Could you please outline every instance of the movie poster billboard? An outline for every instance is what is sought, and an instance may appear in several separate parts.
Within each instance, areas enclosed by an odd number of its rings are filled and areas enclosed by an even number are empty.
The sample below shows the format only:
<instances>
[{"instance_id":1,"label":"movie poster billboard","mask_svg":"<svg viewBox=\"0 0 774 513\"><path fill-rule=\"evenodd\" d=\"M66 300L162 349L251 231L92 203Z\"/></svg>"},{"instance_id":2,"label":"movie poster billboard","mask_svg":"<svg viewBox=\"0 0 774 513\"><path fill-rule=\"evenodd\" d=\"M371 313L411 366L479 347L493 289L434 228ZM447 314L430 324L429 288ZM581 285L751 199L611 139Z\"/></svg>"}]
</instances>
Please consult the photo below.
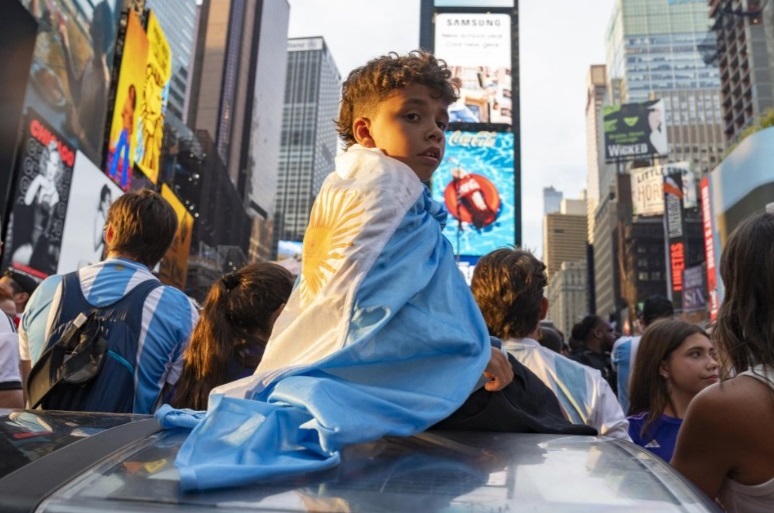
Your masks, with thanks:
<instances>
[{"instance_id":1,"label":"movie poster billboard","mask_svg":"<svg viewBox=\"0 0 774 513\"><path fill-rule=\"evenodd\" d=\"M139 103L139 117L136 133L135 160L139 168L152 183L158 183L159 165L163 139L163 127L169 92L169 86L172 70L170 46L154 14L151 10L148 15L147 31L148 49L147 60L145 67L145 77Z\"/></svg>"},{"instance_id":2,"label":"movie poster billboard","mask_svg":"<svg viewBox=\"0 0 774 513\"><path fill-rule=\"evenodd\" d=\"M106 159L105 173L125 191L131 188L134 159L137 141L134 135L139 123L139 95L145 84L149 42L141 23L135 13L129 12L125 40L122 53L119 78L117 84L116 96L109 135Z\"/></svg>"},{"instance_id":3,"label":"movie poster billboard","mask_svg":"<svg viewBox=\"0 0 774 513\"><path fill-rule=\"evenodd\" d=\"M469 131L455 131L447 134L446 154L432 181L433 196L445 206L450 215L443 233L452 244L455 254L476 257L483 255L495 249L511 245L515 243L514 174L514 136L511 132Z\"/></svg>"},{"instance_id":4,"label":"movie poster billboard","mask_svg":"<svg viewBox=\"0 0 774 513\"><path fill-rule=\"evenodd\" d=\"M103 260L105 249L103 232L108 210L114 201L123 194L122 190L82 153L76 152L69 198L57 271L58 274L68 273Z\"/></svg>"},{"instance_id":5,"label":"movie poster billboard","mask_svg":"<svg viewBox=\"0 0 774 513\"><path fill-rule=\"evenodd\" d=\"M683 276L682 308L683 312L693 312L706 311L707 303L705 296L704 277L704 270L702 265L686 268L684 269Z\"/></svg>"},{"instance_id":6,"label":"movie poster billboard","mask_svg":"<svg viewBox=\"0 0 774 513\"><path fill-rule=\"evenodd\" d=\"M656 156L668 156L667 130L665 124L664 102L660 99L645 102L603 106L603 118L606 161L611 162L641 158L646 159Z\"/></svg>"},{"instance_id":7,"label":"movie poster billboard","mask_svg":"<svg viewBox=\"0 0 774 513\"><path fill-rule=\"evenodd\" d=\"M683 208L688 209L696 208L698 204L695 177L689 162L685 161L671 164L641 168L637 168L631 171L631 182L633 215L642 216L662 215L664 211L663 179L665 175L680 173L683 192Z\"/></svg>"},{"instance_id":8,"label":"movie poster billboard","mask_svg":"<svg viewBox=\"0 0 774 513\"><path fill-rule=\"evenodd\" d=\"M435 20L434 54L439 58L445 60L452 72L452 80L460 90L460 99L449 107L450 122L512 124L511 35L511 19L509 14L483 13L438 13Z\"/></svg>"},{"instance_id":9,"label":"movie poster billboard","mask_svg":"<svg viewBox=\"0 0 774 513\"><path fill-rule=\"evenodd\" d=\"M677 173L665 175L663 179L664 201L665 207L664 222L666 230L666 243L668 247L669 263L669 269L671 297L673 304L682 306L682 298L684 287L683 280L687 254L683 210L683 198L681 174Z\"/></svg>"},{"instance_id":10,"label":"movie poster billboard","mask_svg":"<svg viewBox=\"0 0 774 513\"><path fill-rule=\"evenodd\" d=\"M5 266L12 265L40 278L56 273L60 253L76 150L34 111L30 110L27 118L25 132L18 164L18 184L9 221L3 256Z\"/></svg>"},{"instance_id":11,"label":"movie poster billboard","mask_svg":"<svg viewBox=\"0 0 774 513\"><path fill-rule=\"evenodd\" d=\"M717 268L715 254L715 243L714 236L715 230L713 226L712 201L710 191L710 184L709 177L704 177L700 183L702 215L707 281L709 316L711 321L715 321L719 310L719 302L717 282Z\"/></svg>"},{"instance_id":12,"label":"movie poster billboard","mask_svg":"<svg viewBox=\"0 0 774 513\"><path fill-rule=\"evenodd\" d=\"M114 51L120 16L120 0L21 0L39 24L33 63L30 74L30 82L25 99L25 106L34 109L70 146L79 150L95 163L101 163L107 112L107 102Z\"/></svg>"},{"instance_id":13,"label":"movie poster billboard","mask_svg":"<svg viewBox=\"0 0 774 513\"><path fill-rule=\"evenodd\" d=\"M175 211L178 218L178 229L171 246L160 263L159 278L165 284L174 286L182 290L185 286L186 282L188 262L194 219L180 200L166 184L161 186L161 196L168 201Z\"/></svg>"}]
</instances>

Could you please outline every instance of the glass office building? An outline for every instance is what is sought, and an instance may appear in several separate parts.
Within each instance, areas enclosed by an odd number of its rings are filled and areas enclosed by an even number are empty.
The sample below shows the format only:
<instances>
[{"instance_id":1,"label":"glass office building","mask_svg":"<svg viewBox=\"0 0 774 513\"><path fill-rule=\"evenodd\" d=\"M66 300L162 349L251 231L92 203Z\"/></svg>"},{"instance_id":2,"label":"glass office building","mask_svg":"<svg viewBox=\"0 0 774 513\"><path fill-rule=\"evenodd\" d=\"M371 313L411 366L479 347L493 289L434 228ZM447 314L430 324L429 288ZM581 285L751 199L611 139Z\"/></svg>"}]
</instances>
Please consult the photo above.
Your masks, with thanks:
<instances>
[{"instance_id":1,"label":"glass office building","mask_svg":"<svg viewBox=\"0 0 774 513\"><path fill-rule=\"evenodd\" d=\"M325 177L334 170L334 161L338 146L336 128L333 122L338 116L341 77L329 49L321 37L288 39L287 73L279 159L279 170L275 211L275 238L279 240L302 241L305 233L312 205Z\"/></svg>"}]
</instances>

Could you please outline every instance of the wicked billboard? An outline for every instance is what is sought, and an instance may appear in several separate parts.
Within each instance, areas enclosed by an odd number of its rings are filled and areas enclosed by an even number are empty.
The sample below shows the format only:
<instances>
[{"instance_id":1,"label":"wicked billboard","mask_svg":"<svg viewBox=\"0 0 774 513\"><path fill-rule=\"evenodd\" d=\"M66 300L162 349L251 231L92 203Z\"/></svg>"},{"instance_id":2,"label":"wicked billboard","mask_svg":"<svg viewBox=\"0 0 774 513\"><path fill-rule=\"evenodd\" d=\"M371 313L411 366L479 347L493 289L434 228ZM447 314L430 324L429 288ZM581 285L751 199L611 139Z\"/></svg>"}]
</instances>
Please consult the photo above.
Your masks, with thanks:
<instances>
[{"instance_id":1,"label":"wicked billboard","mask_svg":"<svg viewBox=\"0 0 774 513\"><path fill-rule=\"evenodd\" d=\"M634 159L639 158L648 159L654 156L664 156L668 154L668 145L663 100L652 100L641 103L631 103L619 105L608 105L603 107L604 138L605 144L605 155L608 162Z\"/></svg>"},{"instance_id":2,"label":"wicked billboard","mask_svg":"<svg viewBox=\"0 0 774 513\"><path fill-rule=\"evenodd\" d=\"M478 257L500 247L513 245L515 240L514 187L514 137L512 133L483 131L476 132L456 131L448 134L445 159L434 175L432 188L434 197L444 204L450 215L443 233L452 244L455 254Z\"/></svg>"}]
</instances>

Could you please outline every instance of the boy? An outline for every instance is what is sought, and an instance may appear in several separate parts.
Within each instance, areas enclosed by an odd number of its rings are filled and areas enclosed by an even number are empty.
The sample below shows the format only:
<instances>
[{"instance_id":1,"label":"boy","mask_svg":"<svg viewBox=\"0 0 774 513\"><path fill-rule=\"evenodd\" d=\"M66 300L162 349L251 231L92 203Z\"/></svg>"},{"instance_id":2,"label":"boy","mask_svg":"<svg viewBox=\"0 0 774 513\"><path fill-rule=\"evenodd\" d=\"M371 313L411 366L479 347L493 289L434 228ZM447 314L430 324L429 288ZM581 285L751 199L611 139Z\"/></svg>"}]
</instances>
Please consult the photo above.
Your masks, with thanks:
<instances>
[{"instance_id":1,"label":"boy","mask_svg":"<svg viewBox=\"0 0 774 513\"><path fill-rule=\"evenodd\" d=\"M476 387L486 369L486 390L500 390L512 380L512 369L501 353L491 350L486 326L455 262L451 245L440 232L447 213L431 198L425 184L443 159L448 106L456 97L447 67L427 53L415 52L403 57L391 53L354 70L345 81L338 129L348 148L336 161L336 170L327 177L315 201L304 240L302 273L275 327L255 376L220 387L211 393L207 419L187 440L177 459L184 490L244 484L283 472L306 472L336 465L342 446L390 435L407 436L426 429L455 411ZM182 425L181 413L164 410L156 416L166 425ZM237 447L223 434L239 428L241 444Z\"/></svg>"}]
</instances>

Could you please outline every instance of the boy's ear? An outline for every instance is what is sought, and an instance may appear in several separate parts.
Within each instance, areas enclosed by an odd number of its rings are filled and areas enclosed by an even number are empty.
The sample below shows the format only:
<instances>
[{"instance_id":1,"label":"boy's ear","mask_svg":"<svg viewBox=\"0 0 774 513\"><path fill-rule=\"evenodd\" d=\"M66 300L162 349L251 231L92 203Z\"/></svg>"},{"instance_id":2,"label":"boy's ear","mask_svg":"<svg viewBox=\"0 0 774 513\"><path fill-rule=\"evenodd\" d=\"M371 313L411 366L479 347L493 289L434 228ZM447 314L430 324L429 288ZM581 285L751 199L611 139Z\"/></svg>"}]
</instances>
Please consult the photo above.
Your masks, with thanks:
<instances>
[{"instance_id":1,"label":"boy's ear","mask_svg":"<svg viewBox=\"0 0 774 513\"><path fill-rule=\"evenodd\" d=\"M370 132L370 121L364 117L358 117L353 124L353 132L357 143L366 148L375 148L375 143Z\"/></svg>"}]
</instances>

